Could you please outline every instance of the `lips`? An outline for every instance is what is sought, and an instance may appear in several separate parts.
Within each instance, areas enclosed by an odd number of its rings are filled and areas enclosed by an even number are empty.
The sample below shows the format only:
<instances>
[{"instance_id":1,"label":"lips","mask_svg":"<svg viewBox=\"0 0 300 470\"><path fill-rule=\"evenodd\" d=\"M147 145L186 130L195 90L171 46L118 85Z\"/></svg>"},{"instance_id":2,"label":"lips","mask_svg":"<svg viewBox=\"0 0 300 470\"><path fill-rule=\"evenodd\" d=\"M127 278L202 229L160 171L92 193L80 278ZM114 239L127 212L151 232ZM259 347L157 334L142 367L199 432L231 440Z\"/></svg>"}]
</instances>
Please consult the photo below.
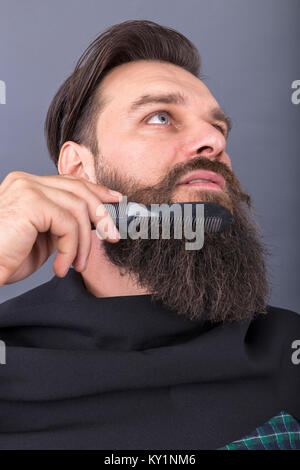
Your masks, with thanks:
<instances>
[{"instance_id":1,"label":"lips","mask_svg":"<svg viewBox=\"0 0 300 470\"><path fill-rule=\"evenodd\" d=\"M211 171L203 170L199 170L190 173L186 176L178 183L179 185L184 184L186 184L190 181L198 179L202 179L207 180L207 182L213 183L218 185L222 189L223 189L225 185L225 181L223 177L219 174L215 173Z\"/></svg>"}]
</instances>

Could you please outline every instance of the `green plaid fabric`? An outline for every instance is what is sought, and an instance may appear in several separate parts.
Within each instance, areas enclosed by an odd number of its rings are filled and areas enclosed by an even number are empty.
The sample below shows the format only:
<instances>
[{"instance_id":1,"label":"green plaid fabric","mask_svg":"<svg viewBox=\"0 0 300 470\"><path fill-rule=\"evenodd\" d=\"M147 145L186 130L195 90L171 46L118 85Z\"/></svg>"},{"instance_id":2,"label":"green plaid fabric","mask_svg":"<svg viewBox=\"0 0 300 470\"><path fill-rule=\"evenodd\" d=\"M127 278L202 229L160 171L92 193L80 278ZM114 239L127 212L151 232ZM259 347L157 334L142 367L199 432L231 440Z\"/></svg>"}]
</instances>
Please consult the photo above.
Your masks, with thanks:
<instances>
[{"instance_id":1,"label":"green plaid fabric","mask_svg":"<svg viewBox=\"0 0 300 470\"><path fill-rule=\"evenodd\" d=\"M261 426L257 428L250 434L239 440L233 442L217 450L296 450L300 450L300 423L291 415L283 411L280 412L280 413Z\"/></svg>"}]
</instances>

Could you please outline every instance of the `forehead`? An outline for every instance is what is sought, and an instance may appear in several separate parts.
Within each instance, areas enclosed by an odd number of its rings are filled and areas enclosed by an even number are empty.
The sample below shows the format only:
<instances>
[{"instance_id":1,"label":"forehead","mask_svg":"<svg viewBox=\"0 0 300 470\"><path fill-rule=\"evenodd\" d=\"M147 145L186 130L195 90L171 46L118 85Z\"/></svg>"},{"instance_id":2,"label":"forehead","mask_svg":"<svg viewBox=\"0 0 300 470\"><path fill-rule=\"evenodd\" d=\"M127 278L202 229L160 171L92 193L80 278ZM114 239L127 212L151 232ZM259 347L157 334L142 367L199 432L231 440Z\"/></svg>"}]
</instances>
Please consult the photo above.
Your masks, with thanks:
<instances>
[{"instance_id":1,"label":"forehead","mask_svg":"<svg viewBox=\"0 0 300 470\"><path fill-rule=\"evenodd\" d=\"M106 104L104 109L120 108L127 109L132 102L138 97L146 93L163 92L172 92L181 91L187 98L188 104L201 100L203 106L206 101L209 107L217 105L217 102L205 84L198 78L184 69L173 64L154 61L146 61L142 60L123 64L112 69L105 77L102 81L99 90L103 99Z\"/></svg>"}]
</instances>

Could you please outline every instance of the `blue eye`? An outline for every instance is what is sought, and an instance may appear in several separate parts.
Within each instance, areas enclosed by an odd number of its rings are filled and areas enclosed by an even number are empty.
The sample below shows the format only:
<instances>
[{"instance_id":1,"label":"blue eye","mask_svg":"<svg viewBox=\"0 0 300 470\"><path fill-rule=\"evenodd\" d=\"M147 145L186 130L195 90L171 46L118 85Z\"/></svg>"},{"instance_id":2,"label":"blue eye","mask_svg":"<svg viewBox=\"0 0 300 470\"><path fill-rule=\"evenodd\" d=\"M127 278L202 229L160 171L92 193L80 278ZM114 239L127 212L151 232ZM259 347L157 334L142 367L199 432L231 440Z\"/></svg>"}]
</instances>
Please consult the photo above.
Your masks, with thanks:
<instances>
[{"instance_id":1,"label":"blue eye","mask_svg":"<svg viewBox=\"0 0 300 470\"><path fill-rule=\"evenodd\" d=\"M155 116L160 115L170 116L169 113L168 113L164 111L159 111L157 112L156 112L150 116L147 120L147 122Z\"/></svg>"},{"instance_id":2,"label":"blue eye","mask_svg":"<svg viewBox=\"0 0 300 470\"><path fill-rule=\"evenodd\" d=\"M219 129L221 133L225 136L226 136L226 132L224 128L221 126L216 124L216 125L213 126L218 129Z\"/></svg>"},{"instance_id":3,"label":"blue eye","mask_svg":"<svg viewBox=\"0 0 300 470\"><path fill-rule=\"evenodd\" d=\"M170 113L166 111L162 110L163 111L156 111L156 112L151 114L146 120L146 122L147 122L155 116L161 115L162 116L167 116L172 119L172 117ZM221 125L215 124L214 127L218 129L224 136L226 138L227 138L226 133L227 135L226 131ZM168 121L167 123L165 119L164 124L168 125ZM155 124L157 124L156 122Z\"/></svg>"}]
</instances>

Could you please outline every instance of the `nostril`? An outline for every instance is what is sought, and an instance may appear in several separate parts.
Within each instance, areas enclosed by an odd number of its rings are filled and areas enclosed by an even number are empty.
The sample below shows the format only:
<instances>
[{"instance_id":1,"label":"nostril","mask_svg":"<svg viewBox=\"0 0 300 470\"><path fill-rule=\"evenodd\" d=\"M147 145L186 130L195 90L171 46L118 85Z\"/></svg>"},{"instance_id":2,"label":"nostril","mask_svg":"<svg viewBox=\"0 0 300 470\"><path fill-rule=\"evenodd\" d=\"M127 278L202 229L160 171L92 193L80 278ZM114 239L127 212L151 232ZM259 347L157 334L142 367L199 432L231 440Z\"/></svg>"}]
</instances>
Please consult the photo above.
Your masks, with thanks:
<instances>
[{"instance_id":1,"label":"nostril","mask_svg":"<svg viewBox=\"0 0 300 470\"><path fill-rule=\"evenodd\" d=\"M212 153L213 151L212 147L208 146L204 146L200 148L197 153L200 154L204 151L209 152L207 153Z\"/></svg>"}]
</instances>

